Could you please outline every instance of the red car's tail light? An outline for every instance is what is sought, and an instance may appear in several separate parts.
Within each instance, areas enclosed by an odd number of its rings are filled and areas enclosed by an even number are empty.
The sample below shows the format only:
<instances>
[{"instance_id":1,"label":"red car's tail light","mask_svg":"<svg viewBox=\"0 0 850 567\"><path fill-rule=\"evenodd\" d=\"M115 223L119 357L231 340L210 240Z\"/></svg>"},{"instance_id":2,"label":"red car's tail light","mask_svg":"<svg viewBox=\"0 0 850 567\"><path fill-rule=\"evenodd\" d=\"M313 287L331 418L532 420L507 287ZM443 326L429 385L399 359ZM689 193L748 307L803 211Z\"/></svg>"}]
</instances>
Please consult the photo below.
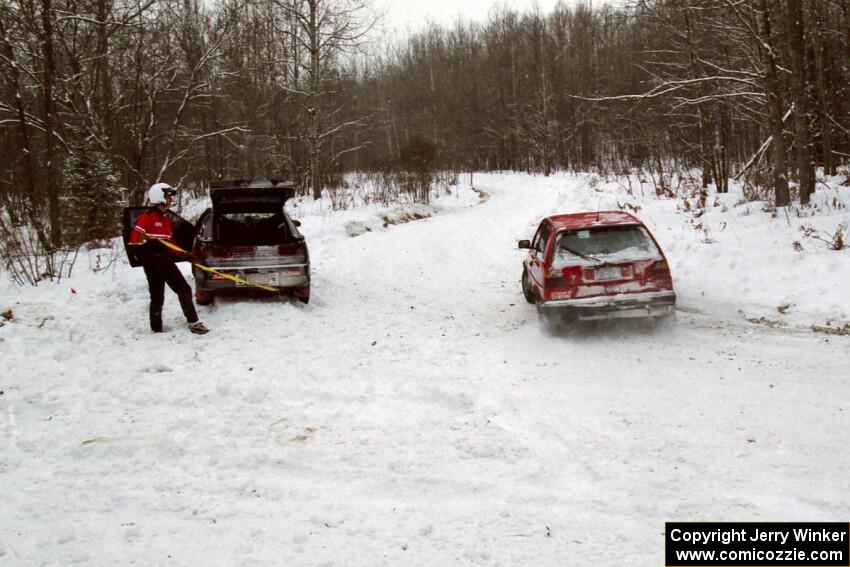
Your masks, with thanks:
<instances>
[{"instance_id":1,"label":"red car's tail light","mask_svg":"<svg viewBox=\"0 0 850 567\"><path fill-rule=\"evenodd\" d=\"M562 270L549 268L545 271L544 276L545 279L544 286L548 288L561 288L566 287L567 283L563 276Z\"/></svg>"},{"instance_id":2,"label":"red car's tail light","mask_svg":"<svg viewBox=\"0 0 850 567\"><path fill-rule=\"evenodd\" d=\"M544 287L549 288L568 288L573 289L583 282L582 269L579 265L568 267L555 269L549 268L544 274Z\"/></svg>"},{"instance_id":3,"label":"red car's tail light","mask_svg":"<svg viewBox=\"0 0 850 567\"><path fill-rule=\"evenodd\" d=\"M648 279L652 280L658 283L663 287L668 288L672 287L672 278L670 273L668 263L664 260L653 262L648 271Z\"/></svg>"}]
</instances>

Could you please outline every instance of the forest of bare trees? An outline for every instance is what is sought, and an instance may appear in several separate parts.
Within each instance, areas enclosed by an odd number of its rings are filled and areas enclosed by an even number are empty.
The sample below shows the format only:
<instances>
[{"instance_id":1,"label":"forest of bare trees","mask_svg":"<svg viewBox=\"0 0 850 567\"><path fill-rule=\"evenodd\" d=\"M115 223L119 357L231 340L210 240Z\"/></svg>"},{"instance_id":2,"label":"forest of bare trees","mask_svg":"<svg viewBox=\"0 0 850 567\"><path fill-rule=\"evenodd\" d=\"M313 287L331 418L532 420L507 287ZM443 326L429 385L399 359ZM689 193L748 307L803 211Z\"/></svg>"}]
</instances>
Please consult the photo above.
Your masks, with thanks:
<instances>
[{"instance_id":1,"label":"forest of bare trees","mask_svg":"<svg viewBox=\"0 0 850 567\"><path fill-rule=\"evenodd\" d=\"M700 169L704 184L714 183L720 192L726 191L731 177L752 175L772 190L778 206L789 204L788 178L799 179L799 200L805 204L814 189L814 167L821 166L830 174L850 153L850 4L841 0L782 1L678 0L634 3L625 9L558 6L551 14L497 12L483 26L458 25L449 30L434 28L418 34L367 82L362 97L374 97L370 109L380 117L370 123L375 148L367 165L374 167L393 155L412 133L424 133L437 143L441 167L526 170L546 173L556 169L624 171L634 167Z\"/></svg>"},{"instance_id":2,"label":"forest of bare trees","mask_svg":"<svg viewBox=\"0 0 850 567\"><path fill-rule=\"evenodd\" d=\"M724 192L735 177L768 191L777 206L808 202L816 187L818 167L831 174L850 159L850 0L642 0L618 7L563 3L549 13L494 10L484 23L458 23L449 29L431 26L400 42L376 41L376 17L364 0L163 0L0 0L0 236L4 260L23 252L44 256L48 276L57 251L72 249L85 241L114 236L121 207L142 202L147 186L159 180L199 190L211 179L254 176L291 178L314 195L341 182L341 174L351 170L382 172L428 168L456 170L521 170L545 174L561 169L623 173L634 169L700 172L703 184Z\"/></svg>"}]
</instances>

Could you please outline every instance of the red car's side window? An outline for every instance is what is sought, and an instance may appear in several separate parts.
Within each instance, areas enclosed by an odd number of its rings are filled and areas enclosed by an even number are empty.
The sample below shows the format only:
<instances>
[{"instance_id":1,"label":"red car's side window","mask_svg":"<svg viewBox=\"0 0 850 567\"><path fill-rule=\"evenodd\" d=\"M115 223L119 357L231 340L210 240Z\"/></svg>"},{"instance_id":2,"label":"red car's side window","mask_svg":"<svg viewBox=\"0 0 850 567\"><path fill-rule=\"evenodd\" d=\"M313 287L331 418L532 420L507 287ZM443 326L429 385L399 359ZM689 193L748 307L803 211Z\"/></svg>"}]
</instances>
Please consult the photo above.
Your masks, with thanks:
<instances>
[{"instance_id":1,"label":"red car's side window","mask_svg":"<svg viewBox=\"0 0 850 567\"><path fill-rule=\"evenodd\" d=\"M546 223L542 223L538 229L532 242L532 249L538 251L538 259L542 261L546 251L546 247L551 233L551 229Z\"/></svg>"}]
</instances>

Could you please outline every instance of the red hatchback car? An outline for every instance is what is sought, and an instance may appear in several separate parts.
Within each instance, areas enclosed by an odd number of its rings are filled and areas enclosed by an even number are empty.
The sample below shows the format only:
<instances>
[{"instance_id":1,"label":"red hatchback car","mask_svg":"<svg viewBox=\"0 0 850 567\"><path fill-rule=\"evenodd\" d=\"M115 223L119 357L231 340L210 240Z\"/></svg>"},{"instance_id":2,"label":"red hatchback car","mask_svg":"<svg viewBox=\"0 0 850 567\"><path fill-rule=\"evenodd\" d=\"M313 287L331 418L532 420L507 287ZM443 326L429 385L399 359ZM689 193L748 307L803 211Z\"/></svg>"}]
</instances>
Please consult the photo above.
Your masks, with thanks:
<instances>
[{"instance_id":1,"label":"red hatchback car","mask_svg":"<svg viewBox=\"0 0 850 567\"><path fill-rule=\"evenodd\" d=\"M520 240L518 248L530 249L524 263L522 278L522 289L527 302L536 304L540 312L549 320L583 320L644 317L660 318L674 313L676 297L667 260L651 233L635 216L622 211L608 211L553 215L542 220L532 241Z\"/></svg>"}]
</instances>

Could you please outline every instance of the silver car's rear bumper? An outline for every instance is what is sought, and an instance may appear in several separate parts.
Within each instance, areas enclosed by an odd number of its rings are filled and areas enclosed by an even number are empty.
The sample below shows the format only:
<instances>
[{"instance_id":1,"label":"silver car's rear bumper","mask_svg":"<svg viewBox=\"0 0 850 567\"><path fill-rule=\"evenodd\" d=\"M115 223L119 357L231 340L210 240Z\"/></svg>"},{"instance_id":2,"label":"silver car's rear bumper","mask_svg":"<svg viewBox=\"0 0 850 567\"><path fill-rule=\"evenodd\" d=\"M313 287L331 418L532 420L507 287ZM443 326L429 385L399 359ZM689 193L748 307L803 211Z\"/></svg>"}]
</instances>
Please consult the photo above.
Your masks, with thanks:
<instances>
[{"instance_id":1,"label":"silver car's rear bumper","mask_svg":"<svg viewBox=\"0 0 850 567\"><path fill-rule=\"evenodd\" d=\"M538 310L546 316L574 317L583 320L626 318L659 317L673 313L675 308L676 294L672 291L659 291L657 292L631 293L617 295L543 301L537 303Z\"/></svg>"},{"instance_id":2,"label":"silver car's rear bumper","mask_svg":"<svg viewBox=\"0 0 850 567\"><path fill-rule=\"evenodd\" d=\"M302 287L310 283L309 264L283 264L279 265L248 266L240 268L235 268L227 266L211 266L211 268L226 274L235 276L247 282L284 289ZM223 290L233 288L251 288L248 284L237 283L232 280L218 277L214 274L195 268L193 274L200 287L209 290Z\"/></svg>"}]
</instances>

